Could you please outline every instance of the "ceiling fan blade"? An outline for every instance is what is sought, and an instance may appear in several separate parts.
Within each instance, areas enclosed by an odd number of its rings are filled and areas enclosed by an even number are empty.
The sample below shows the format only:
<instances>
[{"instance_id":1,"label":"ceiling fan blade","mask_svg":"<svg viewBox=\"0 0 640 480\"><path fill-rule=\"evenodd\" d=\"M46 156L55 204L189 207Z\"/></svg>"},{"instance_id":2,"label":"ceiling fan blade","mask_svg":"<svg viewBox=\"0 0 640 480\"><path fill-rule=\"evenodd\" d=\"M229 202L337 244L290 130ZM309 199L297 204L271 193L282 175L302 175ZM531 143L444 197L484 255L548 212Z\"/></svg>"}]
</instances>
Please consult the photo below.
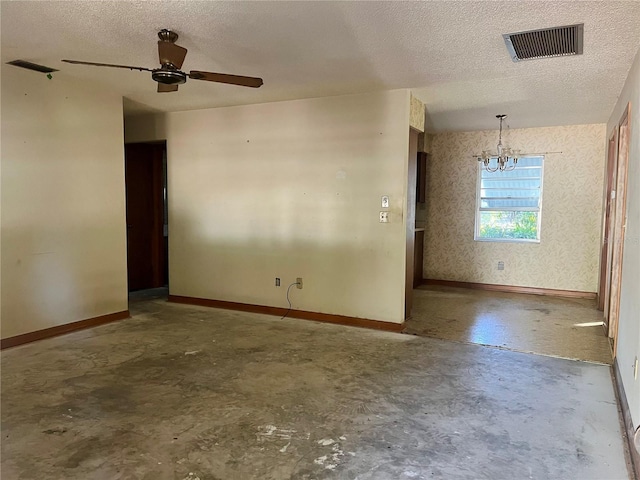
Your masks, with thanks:
<instances>
[{"instance_id":1,"label":"ceiling fan blade","mask_svg":"<svg viewBox=\"0 0 640 480\"><path fill-rule=\"evenodd\" d=\"M73 60L68 60L64 59L61 61L66 63L83 65L98 66L108 67L121 68L144 71L154 71L148 68L142 67L122 65L110 64L103 63L89 62Z\"/></svg>"},{"instance_id":2,"label":"ceiling fan blade","mask_svg":"<svg viewBox=\"0 0 640 480\"><path fill-rule=\"evenodd\" d=\"M178 85L176 84L170 85L159 83L158 84L157 92L159 93L170 92L178 91Z\"/></svg>"},{"instance_id":3,"label":"ceiling fan blade","mask_svg":"<svg viewBox=\"0 0 640 480\"><path fill-rule=\"evenodd\" d=\"M190 71L189 78L198 80L202 80L243 86L257 88L264 84L262 78L233 75L200 71Z\"/></svg>"},{"instance_id":4,"label":"ceiling fan blade","mask_svg":"<svg viewBox=\"0 0 640 480\"><path fill-rule=\"evenodd\" d=\"M173 43L166 41L158 41L159 60L161 64L171 63L173 65L179 70L182 66L183 62L187 53L187 49L179 46Z\"/></svg>"}]
</instances>

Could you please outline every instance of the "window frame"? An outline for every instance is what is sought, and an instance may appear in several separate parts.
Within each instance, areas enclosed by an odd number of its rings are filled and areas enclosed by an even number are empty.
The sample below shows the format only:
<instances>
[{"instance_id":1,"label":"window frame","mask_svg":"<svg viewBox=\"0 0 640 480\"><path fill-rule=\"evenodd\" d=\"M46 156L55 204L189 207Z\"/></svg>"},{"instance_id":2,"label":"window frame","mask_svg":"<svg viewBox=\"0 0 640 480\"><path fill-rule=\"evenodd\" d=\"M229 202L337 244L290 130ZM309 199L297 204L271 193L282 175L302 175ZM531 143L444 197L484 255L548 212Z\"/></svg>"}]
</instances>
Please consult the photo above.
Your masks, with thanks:
<instances>
[{"instance_id":1,"label":"window frame","mask_svg":"<svg viewBox=\"0 0 640 480\"><path fill-rule=\"evenodd\" d=\"M524 155L518 158L542 158L542 162L540 172L540 191L538 204L538 208L528 207L515 207L491 210L481 210L481 192L483 163L479 161L477 167L475 216L474 237L474 241L483 242L497 242L520 243L539 244L541 241L541 227L543 200L544 183L545 155ZM493 211L497 212L504 211L528 211L537 212L537 239L500 238L482 238L479 234L481 213L484 211ZM491 161L497 158L492 156Z\"/></svg>"}]
</instances>

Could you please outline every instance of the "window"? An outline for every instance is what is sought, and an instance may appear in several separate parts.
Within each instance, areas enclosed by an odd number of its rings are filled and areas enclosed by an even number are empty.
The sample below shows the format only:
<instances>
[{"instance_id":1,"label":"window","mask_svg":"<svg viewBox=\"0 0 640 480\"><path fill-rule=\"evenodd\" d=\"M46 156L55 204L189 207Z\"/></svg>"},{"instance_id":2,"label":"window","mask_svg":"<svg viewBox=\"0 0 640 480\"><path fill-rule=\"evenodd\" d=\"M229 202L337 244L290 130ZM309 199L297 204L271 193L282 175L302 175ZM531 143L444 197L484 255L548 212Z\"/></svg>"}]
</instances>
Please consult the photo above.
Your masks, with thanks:
<instances>
[{"instance_id":1,"label":"window","mask_svg":"<svg viewBox=\"0 0 640 480\"><path fill-rule=\"evenodd\" d=\"M479 161L478 170L475 235L475 240L490 241L540 242L541 205L542 195L543 163L544 157L540 156L520 157L517 166L513 171L493 172L487 172Z\"/></svg>"}]
</instances>

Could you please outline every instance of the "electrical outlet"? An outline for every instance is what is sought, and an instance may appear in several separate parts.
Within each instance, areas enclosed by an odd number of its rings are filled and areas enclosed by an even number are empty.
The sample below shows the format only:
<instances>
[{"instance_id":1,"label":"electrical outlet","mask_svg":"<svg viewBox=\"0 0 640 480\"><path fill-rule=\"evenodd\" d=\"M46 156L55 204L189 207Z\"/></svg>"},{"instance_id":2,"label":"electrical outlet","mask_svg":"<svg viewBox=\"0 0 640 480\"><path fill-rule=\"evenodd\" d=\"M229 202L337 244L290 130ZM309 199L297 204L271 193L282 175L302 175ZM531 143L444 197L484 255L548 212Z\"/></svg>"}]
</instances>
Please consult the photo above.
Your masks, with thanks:
<instances>
[{"instance_id":1,"label":"electrical outlet","mask_svg":"<svg viewBox=\"0 0 640 480\"><path fill-rule=\"evenodd\" d=\"M380 211L379 215L379 219L380 223L388 223L389 221L389 216L387 211Z\"/></svg>"},{"instance_id":2,"label":"electrical outlet","mask_svg":"<svg viewBox=\"0 0 640 480\"><path fill-rule=\"evenodd\" d=\"M503 261L499 261L498 264L497 269L500 271L504 270L504 263Z\"/></svg>"},{"instance_id":3,"label":"electrical outlet","mask_svg":"<svg viewBox=\"0 0 640 480\"><path fill-rule=\"evenodd\" d=\"M303 281L302 277L298 277L297 279L296 277L296 284L298 289L302 289L303 287Z\"/></svg>"},{"instance_id":4,"label":"electrical outlet","mask_svg":"<svg viewBox=\"0 0 640 480\"><path fill-rule=\"evenodd\" d=\"M281 278L277 277L275 279L275 286L278 287L281 285L280 279Z\"/></svg>"}]
</instances>

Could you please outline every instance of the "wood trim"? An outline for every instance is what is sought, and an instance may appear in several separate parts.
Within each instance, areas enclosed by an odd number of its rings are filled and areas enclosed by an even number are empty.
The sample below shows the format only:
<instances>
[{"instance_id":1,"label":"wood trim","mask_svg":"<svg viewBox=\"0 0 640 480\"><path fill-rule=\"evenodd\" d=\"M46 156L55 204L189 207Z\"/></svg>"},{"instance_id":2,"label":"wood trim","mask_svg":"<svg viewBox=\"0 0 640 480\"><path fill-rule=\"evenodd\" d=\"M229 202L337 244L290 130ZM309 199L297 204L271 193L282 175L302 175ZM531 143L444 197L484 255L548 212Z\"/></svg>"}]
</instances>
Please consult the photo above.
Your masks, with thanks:
<instances>
[{"instance_id":1,"label":"wood trim","mask_svg":"<svg viewBox=\"0 0 640 480\"><path fill-rule=\"evenodd\" d=\"M621 418L621 424L623 436L627 443L628 449L626 449L625 455L628 453L630 457L629 462L636 479L640 480L640 454L634 445L634 427L632 422L631 413L620 374L620 370L617 359L614 359L612 370L612 378L614 386L614 391L616 396Z\"/></svg>"},{"instance_id":2,"label":"wood trim","mask_svg":"<svg viewBox=\"0 0 640 480\"><path fill-rule=\"evenodd\" d=\"M422 285L437 285L462 288L513 293L518 293L538 295L563 297L572 298L576 298L595 299L598 293L594 292L589 292L532 287L479 283L455 281L431 279L424 279Z\"/></svg>"},{"instance_id":3,"label":"wood trim","mask_svg":"<svg viewBox=\"0 0 640 480\"><path fill-rule=\"evenodd\" d=\"M415 288L421 284L423 280L423 271L424 249L424 237L425 233L424 230L416 230L415 233L414 256L413 288Z\"/></svg>"},{"instance_id":4,"label":"wood trim","mask_svg":"<svg viewBox=\"0 0 640 480\"><path fill-rule=\"evenodd\" d=\"M87 319L48 328L11 337L0 340L0 349L9 348L24 344L73 332L79 330L93 327L120 320L131 317L128 309L124 311L117 312Z\"/></svg>"},{"instance_id":5,"label":"wood trim","mask_svg":"<svg viewBox=\"0 0 640 480\"><path fill-rule=\"evenodd\" d=\"M404 323L394 323L347 316L321 313L299 310L290 310L287 317L357 327L395 332L401 332L404 328ZM168 295L168 302L225 309L278 316L284 316L287 312L287 308L258 305L192 297L175 295Z\"/></svg>"},{"instance_id":6,"label":"wood trim","mask_svg":"<svg viewBox=\"0 0 640 480\"><path fill-rule=\"evenodd\" d=\"M616 126L611 134L608 144L605 174L606 174L602 213L602 228L599 283L598 294L598 309L604 312L603 316L608 330L608 302L610 284L609 284L611 265L611 255L612 251L610 239L612 235L612 222L614 211L614 203L611 198L611 192L616 189L615 183L617 171L617 166L618 126Z\"/></svg>"},{"instance_id":7,"label":"wood trim","mask_svg":"<svg viewBox=\"0 0 640 480\"><path fill-rule=\"evenodd\" d=\"M615 213L613 228L613 250L611 262L611 283L609 292L608 313L608 337L613 339L613 357L616 358L618 341L617 337L619 320L620 299L622 286L622 276L624 245L627 217L626 203L627 195L627 183L629 167L630 141L630 103L628 103L619 123L618 128L618 140L616 184Z\"/></svg>"},{"instance_id":8,"label":"wood trim","mask_svg":"<svg viewBox=\"0 0 640 480\"><path fill-rule=\"evenodd\" d=\"M416 203L426 203L426 174L427 162L428 154L424 152L418 152L417 163L417 171L416 194Z\"/></svg>"}]
</instances>

